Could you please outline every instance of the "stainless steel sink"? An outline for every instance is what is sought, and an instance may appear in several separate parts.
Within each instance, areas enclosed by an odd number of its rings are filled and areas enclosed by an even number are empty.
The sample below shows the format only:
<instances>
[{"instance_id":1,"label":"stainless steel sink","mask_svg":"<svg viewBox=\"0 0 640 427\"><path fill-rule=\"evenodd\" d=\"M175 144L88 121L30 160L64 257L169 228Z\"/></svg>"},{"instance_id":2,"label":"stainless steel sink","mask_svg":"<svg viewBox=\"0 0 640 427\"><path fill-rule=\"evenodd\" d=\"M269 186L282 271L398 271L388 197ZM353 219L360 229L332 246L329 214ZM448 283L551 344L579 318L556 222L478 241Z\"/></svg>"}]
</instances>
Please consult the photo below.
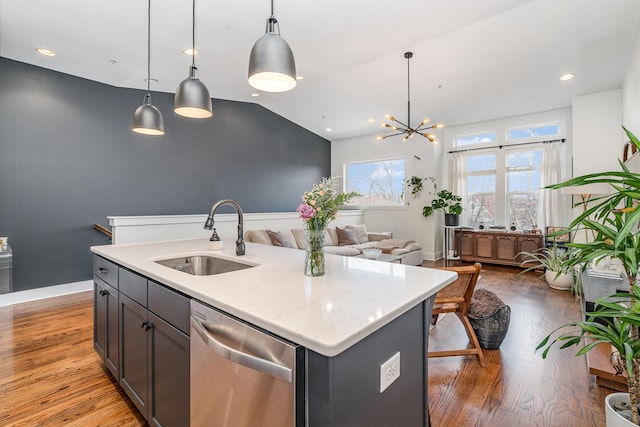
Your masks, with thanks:
<instances>
[{"instance_id":1,"label":"stainless steel sink","mask_svg":"<svg viewBox=\"0 0 640 427\"><path fill-rule=\"evenodd\" d=\"M187 256L155 261L157 263L170 268L190 274L198 276L207 275L215 275L255 267L255 265L247 264L222 258L205 255L199 255L195 256Z\"/></svg>"}]
</instances>

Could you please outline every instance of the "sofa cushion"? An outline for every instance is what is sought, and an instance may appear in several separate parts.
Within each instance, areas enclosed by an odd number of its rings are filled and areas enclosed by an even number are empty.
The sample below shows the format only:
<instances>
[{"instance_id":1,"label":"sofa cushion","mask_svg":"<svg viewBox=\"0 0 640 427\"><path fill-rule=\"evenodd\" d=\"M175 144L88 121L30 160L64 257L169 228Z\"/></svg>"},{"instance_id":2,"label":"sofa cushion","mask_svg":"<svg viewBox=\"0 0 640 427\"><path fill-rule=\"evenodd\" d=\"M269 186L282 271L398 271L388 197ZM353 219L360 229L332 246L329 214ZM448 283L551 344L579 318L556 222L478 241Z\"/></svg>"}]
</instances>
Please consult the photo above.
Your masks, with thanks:
<instances>
[{"instance_id":1,"label":"sofa cushion","mask_svg":"<svg viewBox=\"0 0 640 427\"><path fill-rule=\"evenodd\" d=\"M361 254L360 250L351 246L325 246L324 249L325 253L338 255L345 256L353 256Z\"/></svg>"},{"instance_id":2,"label":"sofa cushion","mask_svg":"<svg viewBox=\"0 0 640 427\"><path fill-rule=\"evenodd\" d=\"M338 238L338 246L345 246L357 244L359 243L355 232L353 229L344 228L336 227L336 231Z\"/></svg>"},{"instance_id":3,"label":"sofa cushion","mask_svg":"<svg viewBox=\"0 0 640 427\"><path fill-rule=\"evenodd\" d=\"M291 233L295 243L298 249L306 249L306 238L304 229L298 228L300 229L291 229ZM337 240L335 244L331 237L328 228L324 235L324 246L333 246L337 245Z\"/></svg>"},{"instance_id":4,"label":"sofa cushion","mask_svg":"<svg viewBox=\"0 0 640 427\"><path fill-rule=\"evenodd\" d=\"M265 230L249 230L245 232L245 240L249 242L272 245L271 239Z\"/></svg>"},{"instance_id":5,"label":"sofa cushion","mask_svg":"<svg viewBox=\"0 0 640 427\"><path fill-rule=\"evenodd\" d=\"M292 244L282 231L274 231L267 229L266 231L270 239L273 246L285 247L292 248L296 248L297 245ZM293 240L295 244L295 239L293 239Z\"/></svg>"},{"instance_id":6,"label":"sofa cushion","mask_svg":"<svg viewBox=\"0 0 640 427\"><path fill-rule=\"evenodd\" d=\"M324 241L325 246L329 245L338 246L339 244L339 239L337 234L336 227L327 227L326 231L327 235L325 235L325 243ZM327 236L328 234L329 240L330 241L327 240Z\"/></svg>"},{"instance_id":7,"label":"sofa cushion","mask_svg":"<svg viewBox=\"0 0 640 427\"><path fill-rule=\"evenodd\" d=\"M365 243L369 241L368 233L365 225L363 224L358 224L354 225L346 225L345 228L349 230L349 229L354 231L356 235L357 239L357 243Z\"/></svg>"}]
</instances>

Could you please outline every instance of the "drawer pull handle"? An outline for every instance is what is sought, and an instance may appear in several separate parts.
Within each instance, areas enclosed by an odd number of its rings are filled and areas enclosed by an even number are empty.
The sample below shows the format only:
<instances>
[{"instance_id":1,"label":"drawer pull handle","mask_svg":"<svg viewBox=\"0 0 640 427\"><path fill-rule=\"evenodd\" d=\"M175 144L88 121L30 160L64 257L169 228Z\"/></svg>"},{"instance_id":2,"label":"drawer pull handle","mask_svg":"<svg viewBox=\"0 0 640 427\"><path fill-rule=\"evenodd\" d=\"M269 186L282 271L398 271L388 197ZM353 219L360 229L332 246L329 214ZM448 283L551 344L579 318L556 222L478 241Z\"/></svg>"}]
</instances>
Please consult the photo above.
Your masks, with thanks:
<instances>
[{"instance_id":1,"label":"drawer pull handle","mask_svg":"<svg viewBox=\"0 0 640 427\"><path fill-rule=\"evenodd\" d=\"M101 267L98 269L99 273L104 275L108 274L108 269L106 268Z\"/></svg>"},{"instance_id":2,"label":"drawer pull handle","mask_svg":"<svg viewBox=\"0 0 640 427\"><path fill-rule=\"evenodd\" d=\"M99 295L102 296L108 295L108 291L103 289L104 290L100 290L99 293Z\"/></svg>"},{"instance_id":3,"label":"drawer pull handle","mask_svg":"<svg viewBox=\"0 0 640 427\"><path fill-rule=\"evenodd\" d=\"M140 327L145 329L145 331L149 331L147 330L151 329L151 324L147 321L143 322L142 321Z\"/></svg>"}]
</instances>

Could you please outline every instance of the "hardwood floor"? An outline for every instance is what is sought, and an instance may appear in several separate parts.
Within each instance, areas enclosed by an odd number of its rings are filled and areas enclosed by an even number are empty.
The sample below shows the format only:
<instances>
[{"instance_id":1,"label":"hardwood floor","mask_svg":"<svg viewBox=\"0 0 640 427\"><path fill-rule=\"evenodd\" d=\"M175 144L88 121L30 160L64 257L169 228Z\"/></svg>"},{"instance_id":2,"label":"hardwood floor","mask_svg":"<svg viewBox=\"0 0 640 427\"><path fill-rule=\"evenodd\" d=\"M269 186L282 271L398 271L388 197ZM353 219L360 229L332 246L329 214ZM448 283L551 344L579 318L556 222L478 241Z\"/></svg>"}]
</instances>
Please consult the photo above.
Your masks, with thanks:
<instances>
[{"instance_id":1,"label":"hardwood floor","mask_svg":"<svg viewBox=\"0 0 640 427\"><path fill-rule=\"evenodd\" d=\"M93 304L91 291L0 308L0 426L141 426L147 424L119 388L93 349Z\"/></svg>"},{"instance_id":2,"label":"hardwood floor","mask_svg":"<svg viewBox=\"0 0 640 427\"><path fill-rule=\"evenodd\" d=\"M429 359L428 391L431 420L434 427L469 426L605 426L604 399L612 390L597 386L593 377L588 374L585 356L575 357L576 349L552 351L544 361L535 348L544 336L562 323L580 318L579 302L568 292L550 289L534 272L514 278L520 270L516 267L501 267L484 265L476 289L485 288L494 291L511 309L511 323L506 337L499 350L484 350L488 366L482 369L475 356ZM448 315L440 321L430 335L429 349L464 348L468 341L461 324L455 316Z\"/></svg>"},{"instance_id":3,"label":"hardwood floor","mask_svg":"<svg viewBox=\"0 0 640 427\"><path fill-rule=\"evenodd\" d=\"M546 361L533 351L541 338L555 326L579 316L579 304L569 293L552 290L532 273L516 278L517 268L485 266L477 286L493 290L512 308L510 329L500 350L486 350L487 367L481 368L474 356L429 359L429 399L431 419L433 427L482 426L604 426L603 399L611 390L596 386L593 377L588 375L585 357L574 357L575 350L554 351ZM0 308L0 426L140 426L147 425L103 366L92 347L92 328L93 310L91 292ZM466 337L459 321L449 314L441 320L431 334L430 346L434 349L466 344Z\"/></svg>"}]
</instances>

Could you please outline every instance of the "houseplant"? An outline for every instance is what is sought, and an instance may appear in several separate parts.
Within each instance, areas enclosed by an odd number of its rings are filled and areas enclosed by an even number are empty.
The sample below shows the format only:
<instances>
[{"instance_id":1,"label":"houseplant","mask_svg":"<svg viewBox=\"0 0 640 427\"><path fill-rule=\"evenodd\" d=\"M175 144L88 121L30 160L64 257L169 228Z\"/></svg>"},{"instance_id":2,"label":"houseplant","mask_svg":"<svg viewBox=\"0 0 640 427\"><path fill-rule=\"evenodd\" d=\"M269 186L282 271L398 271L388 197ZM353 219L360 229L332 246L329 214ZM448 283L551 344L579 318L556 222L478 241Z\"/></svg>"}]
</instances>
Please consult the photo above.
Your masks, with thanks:
<instances>
[{"instance_id":1,"label":"houseplant","mask_svg":"<svg viewBox=\"0 0 640 427\"><path fill-rule=\"evenodd\" d=\"M462 212L461 197L453 194L453 193L447 190L442 190L436 193L435 198L431 201L431 205L423 207L423 216L428 217L433 214L437 210L441 210L445 215L445 225L450 226L457 226L459 223L459 216Z\"/></svg>"},{"instance_id":2,"label":"houseplant","mask_svg":"<svg viewBox=\"0 0 640 427\"><path fill-rule=\"evenodd\" d=\"M594 183L605 183L611 186L612 193L595 199L594 204L573 220L569 227L571 231L593 230L595 236L592 242L580 243L570 243L573 255L563 263L567 267L579 266L584 269L592 261L597 262L606 257L618 259L623 266L630 285L629 293L617 293L599 301L593 313L587 313L587 320L567 323L557 328L544 338L536 349L543 349L542 358L546 357L549 350L556 344L562 349L574 346L582 346L577 354L585 354L597 345L601 344L610 345L619 352L627 375L629 397L632 414L630 422L640 426L637 407L640 388L640 289L636 282L640 257L640 233L638 229L640 218L640 174L632 172L620 161L621 170L590 174L574 178L548 187L554 189L572 186L582 186ZM640 148L640 142L633 134L623 127L628 137L635 146ZM596 322L596 318L605 319L604 323Z\"/></svg>"},{"instance_id":3,"label":"houseplant","mask_svg":"<svg viewBox=\"0 0 640 427\"><path fill-rule=\"evenodd\" d=\"M324 276L324 236L325 230L329 223L337 217L337 211L352 198L360 194L353 192L336 192L337 182L337 177L324 178L318 183L313 184L311 191L305 192L302 197L302 202L296 210L304 221L307 238L307 248L305 260L305 276Z\"/></svg>"},{"instance_id":4,"label":"houseplant","mask_svg":"<svg viewBox=\"0 0 640 427\"><path fill-rule=\"evenodd\" d=\"M546 248L542 248L534 252L521 252L517 255L522 258L521 267L527 267L517 275L530 271L545 268L544 277L551 288L559 290L570 290L573 282L573 273L575 269L566 265L567 262L571 256L571 251L559 249L556 245Z\"/></svg>"}]
</instances>

